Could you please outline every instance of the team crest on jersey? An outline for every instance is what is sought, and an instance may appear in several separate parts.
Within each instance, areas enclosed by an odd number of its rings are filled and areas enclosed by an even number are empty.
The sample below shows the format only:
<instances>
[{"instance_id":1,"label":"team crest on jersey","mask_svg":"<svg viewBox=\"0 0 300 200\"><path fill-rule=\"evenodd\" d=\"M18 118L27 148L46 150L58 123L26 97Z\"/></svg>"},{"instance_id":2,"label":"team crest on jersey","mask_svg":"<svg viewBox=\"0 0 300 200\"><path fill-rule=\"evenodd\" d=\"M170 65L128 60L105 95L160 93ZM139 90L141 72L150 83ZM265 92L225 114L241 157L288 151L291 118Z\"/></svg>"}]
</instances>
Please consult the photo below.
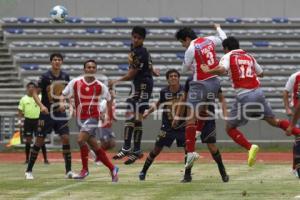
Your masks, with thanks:
<instances>
[{"instance_id":1,"label":"team crest on jersey","mask_svg":"<svg viewBox=\"0 0 300 200\"><path fill-rule=\"evenodd\" d=\"M87 87L84 89L88 92L90 89L91 88Z\"/></svg>"}]
</instances>

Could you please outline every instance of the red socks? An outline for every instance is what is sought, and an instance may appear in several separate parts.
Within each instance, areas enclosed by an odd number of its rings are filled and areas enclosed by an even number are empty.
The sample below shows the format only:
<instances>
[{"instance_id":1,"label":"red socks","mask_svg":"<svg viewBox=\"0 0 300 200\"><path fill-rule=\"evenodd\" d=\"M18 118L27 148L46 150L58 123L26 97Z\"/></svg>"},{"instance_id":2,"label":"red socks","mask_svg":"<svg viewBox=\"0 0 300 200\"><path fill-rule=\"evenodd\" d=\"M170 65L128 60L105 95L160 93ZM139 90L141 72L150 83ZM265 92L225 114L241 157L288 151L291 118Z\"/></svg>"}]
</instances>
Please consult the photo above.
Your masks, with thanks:
<instances>
[{"instance_id":1,"label":"red socks","mask_svg":"<svg viewBox=\"0 0 300 200\"><path fill-rule=\"evenodd\" d=\"M187 152L194 152L195 150L195 140L196 130L196 126L194 125L188 125L185 130L185 142L186 147L185 147Z\"/></svg>"},{"instance_id":2,"label":"red socks","mask_svg":"<svg viewBox=\"0 0 300 200\"><path fill-rule=\"evenodd\" d=\"M288 120L280 120L278 124L279 127L283 130L285 130L289 127L290 123ZM295 127L292 129L292 134L295 135L299 135L300 133L300 129Z\"/></svg>"},{"instance_id":3,"label":"red socks","mask_svg":"<svg viewBox=\"0 0 300 200\"><path fill-rule=\"evenodd\" d=\"M88 171L88 155L89 151L88 146L89 145L85 144L81 146L80 149L81 154L82 168L83 169Z\"/></svg>"},{"instance_id":4,"label":"red socks","mask_svg":"<svg viewBox=\"0 0 300 200\"><path fill-rule=\"evenodd\" d=\"M247 149L248 150L250 150L252 144L250 143L249 142L240 131L235 128L231 128L230 130L229 128L228 134L233 140L234 142Z\"/></svg>"},{"instance_id":5,"label":"red socks","mask_svg":"<svg viewBox=\"0 0 300 200\"><path fill-rule=\"evenodd\" d=\"M202 131L204 125L204 121L202 120L197 120L196 123L196 131Z\"/></svg>"},{"instance_id":6,"label":"red socks","mask_svg":"<svg viewBox=\"0 0 300 200\"><path fill-rule=\"evenodd\" d=\"M105 152L102 148L99 148L97 151L97 160L100 160L104 165L110 169L110 171L113 171L114 167L110 160L108 158Z\"/></svg>"}]
</instances>

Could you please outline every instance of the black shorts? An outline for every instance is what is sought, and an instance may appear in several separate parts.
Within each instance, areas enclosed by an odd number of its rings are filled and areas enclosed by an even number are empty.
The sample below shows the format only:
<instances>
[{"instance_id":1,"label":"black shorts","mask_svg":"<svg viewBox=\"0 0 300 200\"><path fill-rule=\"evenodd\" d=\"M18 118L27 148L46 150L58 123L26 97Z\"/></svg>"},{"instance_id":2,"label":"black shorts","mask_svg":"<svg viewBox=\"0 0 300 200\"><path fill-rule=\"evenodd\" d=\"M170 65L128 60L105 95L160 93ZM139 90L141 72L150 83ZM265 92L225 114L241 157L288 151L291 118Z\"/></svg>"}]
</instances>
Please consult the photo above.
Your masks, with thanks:
<instances>
[{"instance_id":1,"label":"black shorts","mask_svg":"<svg viewBox=\"0 0 300 200\"><path fill-rule=\"evenodd\" d=\"M38 123L38 119L33 119L25 118L24 122L23 133L23 137L33 137L33 135L35 135L37 131Z\"/></svg>"},{"instance_id":2,"label":"black shorts","mask_svg":"<svg viewBox=\"0 0 300 200\"><path fill-rule=\"evenodd\" d=\"M184 147L185 145L185 134L184 132L174 131L168 131L168 132L161 130L161 132L157 137L155 145L159 147L165 147L163 146L171 147L172 144L175 139L178 147Z\"/></svg>"},{"instance_id":3,"label":"black shorts","mask_svg":"<svg viewBox=\"0 0 300 200\"><path fill-rule=\"evenodd\" d=\"M145 80L141 83L139 85L135 85L135 88L133 92L133 96L132 97L127 99L126 102L128 106L127 105L127 110L130 112L137 112L142 114L145 110L149 108L149 100L151 97L153 89L153 79L151 78L145 78Z\"/></svg>"},{"instance_id":4,"label":"black shorts","mask_svg":"<svg viewBox=\"0 0 300 200\"><path fill-rule=\"evenodd\" d=\"M215 120L209 120L205 121L205 123L201 132L200 138L201 138L202 143L216 143L216 125Z\"/></svg>"},{"instance_id":5,"label":"black shorts","mask_svg":"<svg viewBox=\"0 0 300 200\"><path fill-rule=\"evenodd\" d=\"M54 111L53 116L41 113L38 122L37 136L42 137L46 137L47 134L51 134L52 130L54 130L55 134L63 135L64 134L69 134L69 130L67 117L66 113L56 112L55 113Z\"/></svg>"}]
</instances>

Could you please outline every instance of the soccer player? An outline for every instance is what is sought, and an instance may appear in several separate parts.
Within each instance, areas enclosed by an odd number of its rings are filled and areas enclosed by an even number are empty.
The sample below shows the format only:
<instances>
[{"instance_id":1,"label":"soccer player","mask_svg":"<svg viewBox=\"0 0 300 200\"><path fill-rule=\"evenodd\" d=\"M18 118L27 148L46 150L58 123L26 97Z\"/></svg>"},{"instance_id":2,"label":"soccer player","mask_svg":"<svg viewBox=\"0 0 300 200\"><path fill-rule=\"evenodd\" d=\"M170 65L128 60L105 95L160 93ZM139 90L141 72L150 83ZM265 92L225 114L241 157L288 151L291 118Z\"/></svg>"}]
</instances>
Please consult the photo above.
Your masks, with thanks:
<instances>
[{"instance_id":1,"label":"soccer player","mask_svg":"<svg viewBox=\"0 0 300 200\"><path fill-rule=\"evenodd\" d=\"M300 83L299 85L300 76L300 72L296 72L290 76L286 84L283 94L283 99L286 112L286 114L290 117L292 117L293 113L296 109L299 104L299 89ZM293 164L292 168L295 175L300 178L300 136L296 134L295 138L295 142L293 146ZM295 126L299 128L300 126L300 121L296 119L292 119L291 127ZM291 101L289 101L289 97L290 93L291 95ZM291 110L290 106L291 104L293 109ZM290 131L290 128L288 128L288 131Z\"/></svg>"},{"instance_id":2,"label":"soccer player","mask_svg":"<svg viewBox=\"0 0 300 200\"><path fill-rule=\"evenodd\" d=\"M88 155L89 151L88 144L95 153L96 151L97 158L109 169L112 178L112 182L118 182L118 167L114 166L110 161L107 156L104 150L98 145L96 137L96 133L99 129L98 125L100 118L100 113L99 108L100 98L103 97L108 101L111 107L111 98L107 88L102 82L98 81L95 77L97 70L97 65L95 60L87 60L84 64L84 75L74 79L69 83L63 91L62 94L60 109L64 110L63 100L67 97L68 98L74 97L77 121L80 132L78 136L78 143L80 148L82 165L81 173L74 177L76 179L83 179L89 174L88 165Z\"/></svg>"},{"instance_id":3,"label":"soccer player","mask_svg":"<svg viewBox=\"0 0 300 200\"><path fill-rule=\"evenodd\" d=\"M100 101L99 108L101 115L100 119L99 124L100 127L96 137L101 146L102 149L106 151L107 150L113 149L115 147L116 143L115 139L116 139L114 132L112 130L112 124L115 119L114 116L115 108L115 104L114 100L115 96L114 91L113 93L111 88L109 90L111 97L112 106L108 106L108 103L106 99L103 99ZM90 149L90 154L97 165L100 165L100 161L98 160L96 155L94 151Z\"/></svg>"},{"instance_id":4,"label":"soccer player","mask_svg":"<svg viewBox=\"0 0 300 200\"><path fill-rule=\"evenodd\" d=\"M121 159L128 155L128 160L126 160L124 164L131 164L143 156L141 149L141 142L143 130L142 127L142 116L144 112L148 107L148 103L152 93L153 85L153 75L158 75L157 71L153 70L152 65L152 61L149 53L147 49L143 45L146 35L146 30L144 27L136 26L132 28L131 38L132 42L131 47L131 51L128 56L129 68L127 74L120 78L116 80L109 80L109 87L110 87L123 81L133 80L132 96L126 100L128 106L127 111L127 118L125 122L124 133L124 143L122 148L112 159ZM134 144L133 151L131 148L131 142L132 136L133 134Z\"/></svg>"},{"instance_id":5,"label":"soccer player","mask_svg":"<svg viewBox=\"0 0 300 200\"><path fill-rule=\"evenodd\" d=\"M56 134L59 134L62 144L63 157L65 162L65 166L66 178L72 178L73 174L71 170L71 154L69 140L69 132L67 116L65 112L59 111L59 98L64 87L69 81L69 75L61 70L61 66L63 62L63 56L59 53L54 53L50 55L51 69L45 73L41 75L38 84L39 89L41 90L42 97L41 101L38 95L38 91L36 90L33 91L33 98L40 108L40 112L41 112L39 117L37 135L35 143L32 148L30 156L29 161L25 174L25 179L33 179L32 170L37 158L40 148L44 145L44 141L47 134L49 134L54 130Z\"/></svg>"},{"instance_id":6,"label":"soccer player","mask_svg":"<svg viewBox=\"0 0 300 200\"><path fill-rule=\"evenodd\" d=\"M214 102L219 90L220 86L220 82L217 76L206 73L202 71L200 67L203 63L207 64L211 68L215 68L219 62L216 57L216 46L221 44L222 40L227 37L225 33L221 28L219 24L215 24L215 26L218 36L197 37L194 31L190 28L186 27L178 30L176 34L176 38L182 45L186 49L185 54L183 65L183 71L189 70L193 71L193 79L190 83L187 101L193 106L188 106L187 113L188 116L191 116L187 122L185 131L185 135L187 156L187 161L185 167L190 168L195 160L200 156L195 152L195 142L196 128L195 123L200 110L204 110L206 106L202 106L207 102Z\"/></svg>"},{"instance_id":7,"label":"soccer player","mask_svg":"<svg viewBox=\"0 0 300 200\"><path fill-rule=\"evenodd\" d=\"M184 147L185 139L184 131L185 129L185 125L184 121L179 121L177 127L173 128L171 127L173 119L173 113L175 110L176 102L180 101L180 97L184 94L184 87L180 85L179 81L180 79L180 74L176 69L171 69L166 72L166 77L168 84L168 86L160 90L160 97L158 101L149 109L144 112L143 117L145 118L159 107L163 107L162 119L161 132L157 137L155 145L153 150L149 154L145 162L142 170L139 175L139 180L145 180L146 174L149 167L150 167L154 160L160 153L163 149L164 146L170 147L175 139L178 147ZM186 113L182 112L183 116Z\"/></svg>"},{"instance_id":8,"label":"soccer player","mask_svg":"<svg viewBox=\"0 0 300 200\"><path fill-rule=\"evenodd\" d=\"M25 139L25 153L26 157L25 164L28 164L29 160L29 157L30 149L33 137L36 133L37 132L38 120L40 113L40 109L33 99L33 92L36 88L37 87L35 83L34 82L30 82L26 85L27 93L27 94L21 98L19 103L18 110L18 114L19 118L18 123L21 131L23 129L22 134L23 132L23 136ZM45 144L41 146L43 155L44 159L44 163L46 164L50 164L47 158L47 152ZM24 122L23 121L23 117L24 119L25 117Z\"/></svg>"},{"instance_id":9,"label":"soccer player","mask_svg":"<svg viewBox=\"0 0 300 200\"><path fill-rule=\"evenodd\" d=\"M211 105L207 106L206 110L201 112L200 114L200 118L202 118L196 121L196 133L200 134L201 141L202 143L206 143L211 155L216 163L223 182L227 182L229 181L229 177L226 171L225 167L223 163L221 154L217 146L216 145L216 124L215 119L213 115L215 114L215 107L214 105ZM218 97L219 101L221 104L223 115L225 118L228 116L227 111L227 105L221 89L221 86L220 89L218 93ZM192 179L191 174L191 168L186 168L185 171L184 177L182 181L183 182L191 182ZM182 101L185 102L189 89L189 82L192 81L193 77L189 77L186 82L185 85L185 93L183 97ZM177 121L173 120L172 126L176 125ZM178 116L178 114L175 115Z\"/></svg>"},{"instance_id":10,"label":"soccer player","mask_svg":"<svg viewBox=\"0 0 300 200\"><path fill-rule=\"evenodd\" d=\"M269 104L265 98L259 82L258 77L263 77L263 71L259 64L256 62L255 58L243 50L239 46L239 41L233 37L226 38L222 43L225 54L220 61L220 65L213 69L210 69L207 65L203 64L201 66L202 70L207 73L221 75L227 72L230 74L234 88L236 92L236 100L232 107L227 121L226 130L229 136L238 144L248 150L248 166L254 166L256 159L256 155L259 150L258 146L249 142L245 137L242 132L237 129L238 127L246 124L249 119L255 118L264 120L272 126L287 130L290 124L288 120L282 120L275 118L275 117ZM300 134L300 129L293 128L291 133L295 135Z\"/></svg>"}]
</instances>

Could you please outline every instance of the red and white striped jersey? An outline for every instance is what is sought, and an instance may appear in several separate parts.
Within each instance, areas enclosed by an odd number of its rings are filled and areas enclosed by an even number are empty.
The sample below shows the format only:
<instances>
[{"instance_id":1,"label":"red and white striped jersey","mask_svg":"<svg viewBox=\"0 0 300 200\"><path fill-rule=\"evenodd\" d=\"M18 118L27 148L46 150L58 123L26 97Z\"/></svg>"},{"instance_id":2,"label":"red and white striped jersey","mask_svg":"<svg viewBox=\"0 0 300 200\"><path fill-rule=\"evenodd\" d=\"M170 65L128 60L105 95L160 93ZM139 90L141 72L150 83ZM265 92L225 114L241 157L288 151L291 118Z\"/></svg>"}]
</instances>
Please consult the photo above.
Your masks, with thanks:
<instances>
[{"instance_id":1,"label":"red and white striped jersey","mask_svg":"<svg viewBox=\"0 0 300 200\"><path fill-rule=\"evenodd\" d=\"M298 71L290 76L285 86L285 90L292 94L292 98L291 105L295 107L297 106L299 101L300 95L300 71Z\"/></svg>"},{"instance_id":2,"label":"red and white striped jersey","mask_svg":"<svg viewBox=\"0 0 300 200\"><path fill-rule=\"evenodd\" d=\"M85 77L79 77L74 79L67 85L62 93L65 96L72 97L73 95L74 99L76 112L76 115L80 120L84 120L90 118L94 118L99 119L100 115L99 102L100 104L100 98L103 97L109 101L111 98L107 86L106 86L101 82L97 79L90 83L87 83L84 78Z\"/></svg>"},{"instance_id":3,"label":"red and white striped jersey","mask_svg":"<svg viewBox=\"0 0 300 200\"><path fill-rule=\"evenodd\" d=\"M260 83L257 77L257 74L261 74L263 71L259 64L256 61L254 57L248 54L248 53L241 49L239 49L231 51L223 56L220 61L220 66L223 66L229 73L231 77L232 81L233 88L237 89L238 90L238 94L241 94L246 92L257 88L260 87Z\"/></svg>"},{"instance_id":4,"label":"red and white striped jersey","mask_svg":"<svg viewBox=\"0 0 300 200\"><path fill-rule=\"evenodd\" d=\"M219 62L216 55L216 46L221 44L223 40L227 37L224 31L220 28L218 28L217 31L219 35L220 36L215 36L201 37L197 38L191 42L188 48L185 53L184 63L183 64L183 69L184 71L189 70L193 71L193 81L199 81L206 80L210 78L214 77L217 75L212 75L208 73L203 72L201 68L201 64L206 64L212 69L218 66Z\"/></svg>"}]
</instances>

